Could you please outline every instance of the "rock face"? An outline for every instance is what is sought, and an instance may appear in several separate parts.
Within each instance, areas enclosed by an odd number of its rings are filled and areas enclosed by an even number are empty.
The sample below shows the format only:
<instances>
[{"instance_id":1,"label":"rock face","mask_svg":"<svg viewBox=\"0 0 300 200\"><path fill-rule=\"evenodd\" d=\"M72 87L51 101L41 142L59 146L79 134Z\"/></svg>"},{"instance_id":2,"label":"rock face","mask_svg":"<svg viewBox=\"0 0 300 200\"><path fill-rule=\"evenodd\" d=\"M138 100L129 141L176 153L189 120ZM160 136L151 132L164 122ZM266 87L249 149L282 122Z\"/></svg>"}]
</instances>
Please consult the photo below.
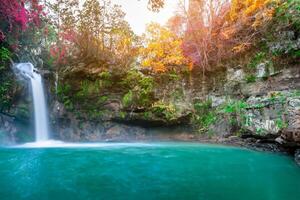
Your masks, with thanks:
<instances>
[{"instance_id":1,"label":"rock face","mask_svg":"<svg viewBox=\"0 0 300 200\"><path fill-rule=\"evenodd\" d=\"M3 144L11 144L16 142L16 137L15 139L14 135L17 131L17 129L15 125L14 126L14 122L13 118L2 115L0 115L0 142Z\"/></svg>"},{"instance_id":2,"label":"rock face","mask_svg":"<svg viewBox=\"0 0 300 200\"><path fill-rule=\"evenodd\" d=\"M287 104L287 115L288 125L284 130L283 128L282 133L279 139L278 140L279 142L284 145L295 149L300 147L300 98L294 98L289 100Z\"/></svg>"},{"instance_id":3,"label":"rock face","mask_svg":"<svg viewBox=\"0 0 300 200\"><path fill-rule=\"evenodd\" d=\"M284 119L285 105L285 101L281 102L279 98L275 99L273 99L267 96L263 96L265 97L252 97L247 100L248 107L247 108L245 115L247 117L247 121L244 127L248 130L252 132L255 132L261 135L272 134L276 135L277 134L278 134L285 122Z\"/></svg>"},{"instance_id":4,"label":"rock face","mask_svg":"<svg viewBox=\"0 0 300 200\"><path fill-rule=\"evenodd\" d=\"M300 149L297 149L295 152L295 159L296 163L300 166Z\"/></svg>"}]
</instances>

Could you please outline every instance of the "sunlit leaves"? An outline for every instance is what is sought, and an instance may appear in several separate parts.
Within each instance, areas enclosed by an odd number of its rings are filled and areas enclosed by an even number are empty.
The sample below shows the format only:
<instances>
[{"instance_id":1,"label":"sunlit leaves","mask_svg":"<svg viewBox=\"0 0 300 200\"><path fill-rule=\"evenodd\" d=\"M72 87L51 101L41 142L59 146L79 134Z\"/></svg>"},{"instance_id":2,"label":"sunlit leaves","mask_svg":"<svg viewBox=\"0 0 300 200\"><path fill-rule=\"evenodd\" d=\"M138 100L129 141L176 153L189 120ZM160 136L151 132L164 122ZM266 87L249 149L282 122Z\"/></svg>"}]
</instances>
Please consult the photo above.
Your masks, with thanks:
<instances>
[{"instance_id":1,"label":"sunlit leaves","mask_svg":"<svg viewBox=\"0 0 300 200\"><path fill-rule=\"evenodd\" d=\"M164 5L164 0L149 0L148 3L148 5L149 9L154 11L158 12L160 8L162 8Z\"/></svg>"},{"instance_id":2,"label":"sunlit leaves","mask_svg":"<svg viewBox=\"0 0 300 200\"><path fill-rule=\"evenodd\" d=\"M142 66L147 67L157 72L165 72L169 70L179 68L177 67L183 68L188 67L190 63L187 58L183 57L181 46L183 41L177 36L165 27L160 26L160 24L152 23L148 25L146 33L144 37L145 47L141 49L140 53L142 57Z\"/></svg>"}]
</instances>

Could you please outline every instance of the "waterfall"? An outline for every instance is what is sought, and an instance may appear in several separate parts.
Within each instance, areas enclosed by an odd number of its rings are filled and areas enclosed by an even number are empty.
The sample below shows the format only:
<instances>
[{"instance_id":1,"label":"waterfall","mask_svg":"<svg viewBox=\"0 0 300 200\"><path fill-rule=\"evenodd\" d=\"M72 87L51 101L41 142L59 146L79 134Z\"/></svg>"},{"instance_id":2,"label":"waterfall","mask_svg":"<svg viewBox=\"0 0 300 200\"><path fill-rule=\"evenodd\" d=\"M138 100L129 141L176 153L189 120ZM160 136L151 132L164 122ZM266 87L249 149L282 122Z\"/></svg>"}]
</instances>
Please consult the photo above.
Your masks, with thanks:
<instances>
[{"instance_id":1,"label":"waterfall","mask_svg":"<svg viewBox=\"0 0 300 200\"><path fill-rule=\"evenodd\" d=\"M35 138L36 142L40 142L49 140L49 133L48 116L45 97L43 86L42 78L41 76L34 67L31 63L20 63L15 66L22 76L30 80L31 85L32 89L32 94L34 106L35 131Z\"/></svg>"}]
</instances>

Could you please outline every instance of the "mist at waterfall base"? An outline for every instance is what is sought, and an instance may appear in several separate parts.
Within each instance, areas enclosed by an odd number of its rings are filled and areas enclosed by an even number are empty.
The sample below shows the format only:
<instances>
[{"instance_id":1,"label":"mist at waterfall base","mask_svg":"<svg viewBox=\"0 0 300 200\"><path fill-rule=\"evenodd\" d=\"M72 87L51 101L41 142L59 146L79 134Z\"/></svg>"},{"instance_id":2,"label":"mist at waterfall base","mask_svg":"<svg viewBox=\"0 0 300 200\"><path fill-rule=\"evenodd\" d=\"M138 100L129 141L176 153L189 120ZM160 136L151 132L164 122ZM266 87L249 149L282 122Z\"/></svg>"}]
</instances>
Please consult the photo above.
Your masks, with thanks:
<instances>
[{"instance_id":1,"label":"mist at waterfall base","mask_svg":"<svg viewBox=\"0 0 300 200\"><path fill-rule=\"evenodd\" d=\"M33 93L36 141L32 143L7 147L0 147L0 200L42 200L46 199L65 200L70 199L75 200L96 199L189 199L212 200L280 200L284 199L295 200L300 200L300 169L290 157L279 154L252 151L240 148L191 143L67 143L49 140L47 110L41 77L30 63L24 63L16 65L23 77L30 81Z\"/></svg>"}]
</instances>

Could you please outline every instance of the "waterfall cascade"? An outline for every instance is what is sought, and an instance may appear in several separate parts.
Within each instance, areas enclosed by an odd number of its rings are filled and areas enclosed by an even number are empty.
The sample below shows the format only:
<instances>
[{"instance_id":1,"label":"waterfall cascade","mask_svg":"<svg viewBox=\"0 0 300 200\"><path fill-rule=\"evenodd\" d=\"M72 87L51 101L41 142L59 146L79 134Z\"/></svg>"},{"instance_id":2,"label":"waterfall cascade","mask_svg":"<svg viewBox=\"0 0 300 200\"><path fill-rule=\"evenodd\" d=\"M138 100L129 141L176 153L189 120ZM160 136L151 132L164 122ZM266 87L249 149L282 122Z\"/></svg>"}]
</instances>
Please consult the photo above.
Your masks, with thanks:
<instances>
[{"instance_id":1,"label":"waterfall cascade","mask_svg":"<svg viewBox=\"0 0 300 200\"><path fill-rule=\"evenodd\" d=\"M29 79L31 84L34 107L35 129L35 137L36 142L41 142L48 141L49 139L49 133L48 116L45 97L43 86L42 78L41 76L34 67L31 63L20 63L15 66L17 70L21 73L21 75L27 79Z\"/></svg>"}]
</instances>

